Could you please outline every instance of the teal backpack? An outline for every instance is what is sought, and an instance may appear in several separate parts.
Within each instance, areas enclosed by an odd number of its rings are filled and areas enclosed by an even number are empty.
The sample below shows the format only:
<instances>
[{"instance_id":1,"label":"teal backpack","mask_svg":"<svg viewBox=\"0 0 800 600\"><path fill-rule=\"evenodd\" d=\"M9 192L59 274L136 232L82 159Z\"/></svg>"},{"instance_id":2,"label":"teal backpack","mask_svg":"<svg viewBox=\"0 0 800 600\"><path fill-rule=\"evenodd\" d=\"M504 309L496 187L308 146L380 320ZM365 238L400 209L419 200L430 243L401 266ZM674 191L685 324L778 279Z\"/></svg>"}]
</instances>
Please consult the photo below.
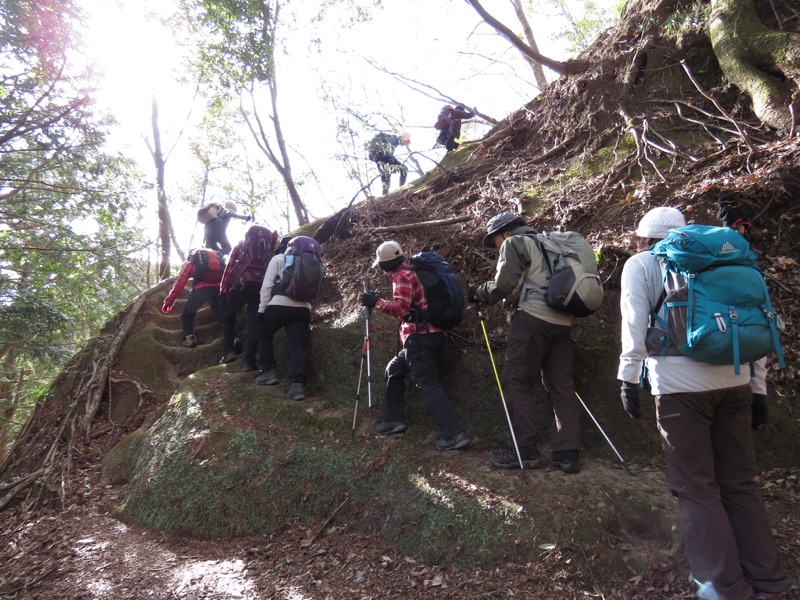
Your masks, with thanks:
<instances>
[{"instance_id":1,"label":"teal backpack","mask_svg":"<svg viewBox=\"0 0 800 600\"><path fill-rule=\"evenodd\" d=\"M719 365L733 365L738 376L741 363L751 363L775 351L782 369L785 365L780 339L780 331L783 325L771 303L763 276L757 265L757 254L752 251L747 240L731 228L697 225L690 225L670 230L669 236L654 245L651 251L664 263L664 292L651 317L652 324L663 329L660 354L668 354L672 350L698 361Z\"/></svg>"}]
</instances>

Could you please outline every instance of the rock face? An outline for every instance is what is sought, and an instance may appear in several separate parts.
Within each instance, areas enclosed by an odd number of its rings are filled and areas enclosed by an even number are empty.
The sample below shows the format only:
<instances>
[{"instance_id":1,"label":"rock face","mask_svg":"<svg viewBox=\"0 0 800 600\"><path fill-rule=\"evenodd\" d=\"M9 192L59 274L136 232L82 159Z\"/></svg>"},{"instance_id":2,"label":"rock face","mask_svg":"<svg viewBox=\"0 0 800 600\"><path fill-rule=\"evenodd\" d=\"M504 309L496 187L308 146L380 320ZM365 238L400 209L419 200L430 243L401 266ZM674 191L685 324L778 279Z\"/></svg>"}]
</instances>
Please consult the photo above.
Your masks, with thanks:
<instances>
[{"instance_id":1,"label":"rock face","mask_svg":"<svg viewBox=\"0 0 800 600\"><path fill-rule=\"evenodd\" d=\"M166 532L186 534L204 538L268 533L292 521L327 522L327 535L343 527L381 534L407 553L430 561L485 564L504 559L531 560L549 544L573 540L602 553L602 560L614 562L636 558L634 548L646 548L651 561L654 545L667 554L674 552L672 506L662 475L654 470L639 470L636 478L604 459L588 458L582 473L568 478L556 470L498 473L487 468L482 450L446 453L437 452L432 445L433 431L427 422L413 418L410 433L395 439L376 438L369 433L373 424L363 407L354 442L350 436L351 411L333 406L319 395L299 403L285 399L282 387L255 387L251 375L216 366L190 376L172 397L163 414L151 426L129 435L110 455L125 454L133 462L127 469L114 462L115 473L133 473L117 513L121 519Z\"/></svg>"}]
</instances>

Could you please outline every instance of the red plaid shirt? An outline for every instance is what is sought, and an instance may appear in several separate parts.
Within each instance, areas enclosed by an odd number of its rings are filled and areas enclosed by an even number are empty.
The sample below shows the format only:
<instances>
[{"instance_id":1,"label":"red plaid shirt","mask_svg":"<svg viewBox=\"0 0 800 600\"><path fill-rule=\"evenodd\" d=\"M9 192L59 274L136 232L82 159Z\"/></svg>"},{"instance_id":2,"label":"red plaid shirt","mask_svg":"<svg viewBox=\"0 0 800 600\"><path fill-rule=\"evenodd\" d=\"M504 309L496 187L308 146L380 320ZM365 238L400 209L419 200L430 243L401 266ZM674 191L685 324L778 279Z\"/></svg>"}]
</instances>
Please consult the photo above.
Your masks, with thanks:
<instances>
[{"instance_id":1,"label":"red plaid shirt","mask_svg":"<svg viewBox=\"0 0 800 600\"><path fill-rule=\"evenodd\" d=\"M397 318L403 318L411 312L412 305L415 309L424 310L428 307L422 284L417 274L411 266L410 260L405 260L392 275L392 300L385 300L381 299L376 303L375 308L388 315ZM416 323L412 321L403 321L400 327L400 338L403 345L409 336L416 333L430 333L444 331L428 323Z\"/></svg>"}]
</instances>

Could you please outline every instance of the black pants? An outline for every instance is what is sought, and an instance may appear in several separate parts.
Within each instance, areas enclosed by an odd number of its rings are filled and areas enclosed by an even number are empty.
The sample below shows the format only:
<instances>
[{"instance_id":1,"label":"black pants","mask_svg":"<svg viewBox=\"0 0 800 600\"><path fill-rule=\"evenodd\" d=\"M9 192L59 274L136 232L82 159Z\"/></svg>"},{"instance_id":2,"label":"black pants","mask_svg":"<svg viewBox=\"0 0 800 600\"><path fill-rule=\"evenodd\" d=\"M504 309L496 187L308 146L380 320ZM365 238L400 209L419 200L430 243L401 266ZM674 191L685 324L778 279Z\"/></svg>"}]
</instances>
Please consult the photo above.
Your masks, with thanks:
<instances>
[{"instance_id":1,"label":"black pants","mask_svg":"<svg viewBox=\"0 0 800 600\"><path fill-rule=\"evenodd\" d=\"M197 312L204 304L208 304L218 322L222 325L224 314L218 302L219 292L219 287L210 285L199 288L193 288L188 297L181 316L183 333L184 337L194 334L194 322Z\"/></svg>"},{"instance_id":2,"label":"black pants","mask_svg":"<svg viewBox=\"0 0 800 600\"><path fill-rule=\"evenodd\" d=\"M303 307L269 305L266 309L259 327L258 342L259 353L261 357L261 368L264 373L277 368L274 350L273 339L276 332L284 327L286 332L286 342L288 354L287 361L287 369L290 382L306 384L308 379L308 342L310 330L310 310Z\"/></svg>"},{"instance_id":3,"label":"black pants","mask_svg":"<svg viewBox=\"0 0 800 600\"><path fill-rule=\"evenodd\" d=\"M386 386L382 411L383 422L406 422L405 383L405 376L410 373L415 384L421 391L424 400L436 425L443 437L451 437L463 431L464 427L447 397L439 380L438 365L438 356L444 347L446 338L443 332L410 335L403 348L388 364L385 371Z\"/></svg>"},{"instance_id":4,"label":"black pants","mask_svg":"<svg viewBox=\"0 0 800 600\"><path fill-rule=\"evenodd\" d=\"M378 167L381 181L384 187L384 192L389 190L391 174L398 171L400 174L399 185L401 186L405 184L407 176L407 169L394 155L389 154L378 157L375 161Z\"/></svg>"},{"instance_id":5,"label":"black pants","mask_svg":"<svg viewBox=\"0 0 800 600\"><path fill-rule=\"evenodd\" d=\"M223 320L223 356L234 352L234 342L236 335L236 318L242 307L246 306L247 315L243 362L254 367L256 363L256 350L258 330L257 318L260 299L260 291L248 292L237 290L232 290L227 294Z\"/></svg>"}]
</instances>

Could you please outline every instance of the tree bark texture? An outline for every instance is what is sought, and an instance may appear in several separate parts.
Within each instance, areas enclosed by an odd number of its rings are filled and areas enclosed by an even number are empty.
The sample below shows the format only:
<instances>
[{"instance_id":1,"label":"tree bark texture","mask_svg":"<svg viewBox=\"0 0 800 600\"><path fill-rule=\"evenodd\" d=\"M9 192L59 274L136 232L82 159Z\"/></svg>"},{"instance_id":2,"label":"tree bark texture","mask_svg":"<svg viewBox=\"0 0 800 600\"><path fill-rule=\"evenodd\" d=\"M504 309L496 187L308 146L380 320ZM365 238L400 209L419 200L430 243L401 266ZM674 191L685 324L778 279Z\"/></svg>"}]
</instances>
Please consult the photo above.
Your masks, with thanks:
<instances>
[{"instance_id":1,"label":"tree bark texture","mask_svg":"<svg viewBox=\"0 0 800 600\"><path fill-rule=\"evenodd\" d=\"M156 184L159 226L159 238L161 243L160 262L158 269L159 280L169 279L171 272L170 262L171 244L170 232L172 228L165 190L165 161L161 144L160 131L158 123L158 106L157 99L153 95L151 107L151 119L153 138L152 156L156 172Z\"/></svg>"},{"instance_id":2,"label":"tree bark texture","mask_svg":"<svg viewBox=\"0 0 800 600\"><path fill-rule=\"evenodd\" d=\"M742 91L751 97L755 114L761 122L783 132L794 131L797 120L797 111L793 104L793 94L798 94L800 79L800 37L797 33L775 31L768 28L759 19L754 0L711 0L712 12L709 21L709 33L713 48L725 76Z\"/></svg>"}]
</instances>

